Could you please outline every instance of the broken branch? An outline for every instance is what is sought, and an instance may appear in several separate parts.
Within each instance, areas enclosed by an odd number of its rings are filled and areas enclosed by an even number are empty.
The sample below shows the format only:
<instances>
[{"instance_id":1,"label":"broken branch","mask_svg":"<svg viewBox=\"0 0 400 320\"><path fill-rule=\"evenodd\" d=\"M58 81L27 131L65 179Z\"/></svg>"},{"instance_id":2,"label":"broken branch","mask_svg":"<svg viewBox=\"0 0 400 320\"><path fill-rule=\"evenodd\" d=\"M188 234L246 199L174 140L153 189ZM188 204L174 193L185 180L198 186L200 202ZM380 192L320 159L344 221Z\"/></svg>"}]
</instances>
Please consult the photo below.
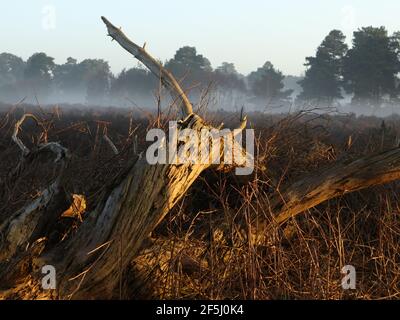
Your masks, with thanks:
<instances>
[{"instance_id":1,"label":"broken branch","mask_svg":"<svg viewBox=\"0 0 400 320\"><path fill-rule=\"evenodd\" d=\"M19 121L18 120L14 127L14 131L12 136L12 140L18 145L22 152L23 157L24 156L27 156L30 152L30 151L18 137L18 134L23 123L27 118L31 118L35 120L37 124L40 121L32 114L26 113L28 114L24 114Z\"/></svg>"},{"instance_id":2,"label":"broken branch","mask_svg":"<svg viewBox=\"0 0 400 320\"><path fill-rule=\"evenodd\" d=\"M273 206L278 213L275 219L276 224L281 225L291 218L323 202L336 197L373 186L388 183L400 179L400 149L396 148L376 155L367 156L349 163L344 162L337 164L321 173L315 174L304 178L293 184L281 192L283 198L276 199Z\"/></svg>"},{"instance_id":3,"label":"broken branch","mask_svg":"<svg viewBox=\"0 0 400 320\"><path fill-rule=\"evenodd\" d=\"M140 47L129 39L120 29L116 27L108 20L102 16L101 18L107 27L109 36L114 40L116 40L122 47L133 55L140 61L155 75L161 80L163 84L170 92L173 97L179 99L182 104L182 112L184 116L188 116L193 113L193 108L188 98L173 75L167 70L155 59L145 51L144 47Z\"/></svg>"}]
</instances>

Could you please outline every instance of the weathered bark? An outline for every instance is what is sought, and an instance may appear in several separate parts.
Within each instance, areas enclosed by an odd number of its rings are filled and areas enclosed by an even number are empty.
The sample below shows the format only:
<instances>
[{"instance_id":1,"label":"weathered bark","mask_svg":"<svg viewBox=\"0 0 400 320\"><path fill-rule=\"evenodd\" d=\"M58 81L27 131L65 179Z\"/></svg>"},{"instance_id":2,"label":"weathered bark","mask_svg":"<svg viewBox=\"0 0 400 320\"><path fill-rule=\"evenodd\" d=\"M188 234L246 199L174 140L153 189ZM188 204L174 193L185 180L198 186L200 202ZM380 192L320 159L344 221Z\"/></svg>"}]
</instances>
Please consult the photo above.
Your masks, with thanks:
<instances>
[{"instance_id":1,"label":"weathered bark","mask_svg":"<svg viewBox=\"0 0 400 320\"><path fill-rule=\"evenodd\" d=\"M56 221L63 211L68 208L68 196L62 187L62 181L69 159L69 153L67 149L63 147L58 143L52 142L41 144L34 150L29 150L18 136L21 126L27 118L32 118L38 123L37 118L31 114L24 114L20 120L15 124L12 140L16 143L21 150L21 159L17 166L17 170L11 171L9 179L15 178L15 175L38 158L42 153L49 152L56 154L54 165L59 166L58 175L50 185L42 190L39 195L35 200L6 219L0 226L0 234L2 237L0 244L0 262L9 260L23 247L41 237L48 236Z\"/></svg>"},{"instance_id":2,"label":"weathered bark","mask_svg":"<svg viewBox=\"0 0 400 320\"><path fill-rule=\"evenodd\" d=\"M118 181L108 187L101 202L93 212L89 213L77 232L71 238L55 247L40 251L40 255L28 256L33 270L39 270L44 265L55 265L57 272L58 293L60 298L109 298L119 279L120 274L131 260L138 254L143 242L157 225L186 192L202 171L209 167L209 164L185 164L175 165L163 164L151 165L140 154ZM8 249L2 260L12 266L22 265L26 255L18 255L18 249L22 244L31 243L36 240L32 235L43 235L43 223L37 223L41 219L54 220L53 216L62 214L54 195L58 195L61 187L58 179L36 201L11 217L1 228L4 232ZM106 24L110 35L123 47L144 63L181 102L182 112L185 118L179 122L181 128L188 128L199 131L204 128L210 129L199 116L192 113L192 106L175 78L143 49L132 42L119 30L104 18L102 18ZM247 120L243 118L240 128L244 128ZM6 275L8 279L15 279L12 275ZM47 212L52 209L51 219ZM213 148L213 153L222 151ZM20 139L14 139L19 146ZM24 152L22 141L20 148ZM22 237L19 229L24 231Z\"/></svg>"},{"instance_id":3,"label":"weathered bark","mask_svg":"<svg viewBox=\"0 0 400 320\"><path fill-rule=\"evenodd\" d=\"M277 213L275 223L282 224L292 217L327 200L349 193L373 186L388 183L400 179L400 149L396 148L376 155L367 156L349 163L339 163L321 173L312 175L301 180L293 184L283 191L283 199L276 199L273 207Z\"/></svg>"},{"instance_id":4,"label":"weathered bark","mask_svg":"<svg viewBox=\"0 0 400 320\"><path fill-rule=\"evenodd\" d=\"M309 175L290 185L279 192L280 195L271 200L271 210L274 217L272 225L262 220L254 232L252 240L256 243L262 242L274 226L280 226L286 223L290 219L328 200L353 192L377 185L385 184L400 179L400 147L377 154L364 157L351 162L347 161L338 163L329 168Z\"/></svg>"},{"instance_id":5,"label":"weathered bark","mask_svg":"<svg viewBox=\"0 0 400 320\"><path fill-rule=\"evenodd\" d=\"M36 272L44 265L55 265L57 272L58 298L110 298L124 269L140 252L142 245L157 225L181 198L196 179L210 165L204 164L188 164L174 165L164 164L150 165L143 156L139 155L116 180L107 187L102 199L94 211L89 213L77 232L68 239L55 246L46 246L46 242L39 239L48 237L49 231L65 208L68 197L62 187L62 175L66 169L68 151L53 142L40 146L38 150L49 150L57 154L57 161L63 163L58 177L33 203L29 204L13 215L0 226L2 250L0 256L0 276L4 297L14 295L20 290L40 290L39 281L41 274ZM290 218L322 202L337 196L374 185L390 182L400 177L400 148L373 156L366 157L350 163L341 163L319 174L312 175L294 184L281 193L282 197L274 200L272 208L276 215L276 223L281 224ZM180 124L182 128L190 128L198 131L208 127L199 116L193 114L193 108L175 78L142 48L133 43L117 28L106 19L102 18L106 25L110 36L142 62L158 77L180 103L184 117ZM17 123L13 139L20 146L24 159L31 154L16 135L23 120ZM268 226L264 225L262 229L257 231L256 237L264 236ZM245 116L239 129L244 129L246 125Z\"/></svg>"},{"instance_id":6,"label":"weathered bark","mask_svg":"<svg viewBox=\"0 0 400 320\"><path fill-rule=\"evenodd\" d=\"M141 47L129 40L120 29L116 27L104 17L101 17L107 27L109 35L112 39L117 41L121 46L133 55L140 61L158 78L160 78L163 84L175 99L180 101L183 115L187 116L193 113L193 108L188 98L177 81L168 70L167 70L155 59L146 52L145 46Z\"/></svg>"}]
</instances>

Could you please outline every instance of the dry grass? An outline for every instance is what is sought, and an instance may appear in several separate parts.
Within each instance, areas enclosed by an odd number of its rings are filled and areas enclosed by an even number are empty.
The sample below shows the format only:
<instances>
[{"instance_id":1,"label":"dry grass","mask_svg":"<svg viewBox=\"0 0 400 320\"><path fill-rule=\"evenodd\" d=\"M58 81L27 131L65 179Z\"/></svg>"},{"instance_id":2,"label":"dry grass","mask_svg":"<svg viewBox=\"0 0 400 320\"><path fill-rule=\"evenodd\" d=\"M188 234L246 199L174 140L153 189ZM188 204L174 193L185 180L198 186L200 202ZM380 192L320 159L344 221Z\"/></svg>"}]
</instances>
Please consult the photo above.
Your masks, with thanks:
<instances>
[{"instance_id":1,"label":"dry grass","mask_svg":"<svg viewBox=\"0 0 400 320\"><path fill-rule=\"evenodd\" d=\"M376 187L328 201L296 217L286 227L273 229L264 242L256 245L249 241L249 235L260 220L271 220L270 199L278 194L283 186L293 183L297 179L334 163L391 148L398 144L400 122L398 116L383 120L371 117L324 116L309 113L289 116L248 115L257 135L257 160L255 174L247 178L211 171L205 172L188 193L154 232L142 255L133 262L128 270L121 270L121 282L115 293L116 298L132 299L147 298L178 299L400 299L400 218L398 195L398 183ZM71 193L84 194L88 200L88 209L93 208L105 183L120 172L133 153L136 135L139 149L144 149L145 128L162 122L150 115L137 114L130 122L130 113L125 110L108 110L101 112L70 110L61 115L54 111L44 111L34 110L49 127L47 134L49 140L59 141L71 150L73 156L66 185ZM0 113L0 176L2 187L0 202L0 221L31 199L52 176L52 172L43 171L43 158L25 172L16 182L5 179L18 160L20 150L10 142L12 126L22 113L20 106L17 110ZM357 270L357 290L343 290L341 286L341 267L352 264ZM98 138L96 119L111 121L107 133L121 152L117 157L105 142ZM43 129L26 123L22 137L27 144L36 145L43 137ZM235 127L237 115L219 113L213 115L213 122L224 121L228 127ZM79 227L79 221L67 222L57 231L61 234Z\"/></svg>"}]
</instances>

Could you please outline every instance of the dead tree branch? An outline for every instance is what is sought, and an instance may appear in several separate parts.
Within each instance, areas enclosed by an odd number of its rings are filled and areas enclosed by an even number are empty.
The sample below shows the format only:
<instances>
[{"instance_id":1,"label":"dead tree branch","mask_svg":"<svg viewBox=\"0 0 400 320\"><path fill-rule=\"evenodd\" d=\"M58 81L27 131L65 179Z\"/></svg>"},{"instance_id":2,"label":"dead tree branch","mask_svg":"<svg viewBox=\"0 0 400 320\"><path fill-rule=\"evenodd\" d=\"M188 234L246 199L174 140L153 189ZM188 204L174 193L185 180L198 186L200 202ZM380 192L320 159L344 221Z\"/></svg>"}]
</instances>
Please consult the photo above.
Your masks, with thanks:
<instances>
[{"instance_id":1,"label":"dead tree branch","mask_svg":"<svg viewBox=\"0 0 400 320\"><path fill-rule=\"evenodd\" d=\"M115 155L118 155L119 153L119 152L116 146L115 145L108 136L109 135L105 134L104 133L103 138L107 143L110 147Z\"/></svg>"},{"instance_id":2,"label":"dead tree branch","mask_svg":"<svg viewBox=\"0 0 400 320\"><path fill-rule=\"evenodd\" d=\"M20 120L18 120L14 127L14 131L12 136L12 140L16 143L21 150L22 152L22 156L27 156L30 152L30 151L18 137L18 135L22 125L27 118L31 118L35 120L37 124L40 121L32 114L27 113L22 116Z\"/></svg>"},{"instance_id":3,"label":"dead tree branch","mask_svg":"<svg viewBox=\"0 0 400 320\"><path fill-rule=\"evenodd\" d=\"M31 203L27 205L12 215L4 222L0 226L0 233L4 236L0 244L1 251L0 256L0 261L9 260L16 254L19 249L37 239L40 235L44 235L44 230L52 226L61 212L66 209L67 196L61 185L61 181L70 156L68 149L64 148L60 143L52 142L41 144L33 150L29 150L24 144L18 136L22 124L28 118L32 118L39 124L39 120L32 114L24 114L15 124L12 140L18 145L22 152L22 158L13 172L14 175L21 170L29 163L33 161L40 154L47 151L53 152L56 156L54 163L61 165L55 180L50 185L39 192L39 196Z\"/></svg>"},{"instance_id":4,"label":"dead tree branch","mask_svg":"<svg viewBox=\"0 0 400 320\"><path fill-rule=\"evenodd\" d=\"M282 191L283 199L276 199L273 206L278 213L275 220L277 224L282 224L292 217L330 199L346 194L373 186L388 183L400 179L400 149L396 148L379 154L361 158L350 163L340 163L320 173L306 177L293 184L286 189Z\"/></svg>"},{"instance_id":5,"label":"dead tree branch","mask_svg":"<svg viewBox=\"0 0 400 320\"><path fill-rule=\"evenodd\" d=\"M182 105L182 112L185 117L193 113L193 108L188 98L176 80L169 71L164 68L159 62L147 53L144 47L141 47L131 41L120 29L116 27L109 21L105 17L101 17L107 28L109 36L118 42L122 47L133 55L147 67L157 78L161 79L162 83L169 91L173 97L179 99Z\"/></svg>"},{"instance_id":6,"label":"dead tree branch","mask_svg":"<svg viewBox=\"0 0 400 320\"><path fill-rule=\"evenodd\" d=\"M143 242L177 202L183 197L189 188L198 177L211 164L184 164L180 165L162 164L150 165L145 158L138 154L121 177L106 189L95 210L89 213L75 234L57 246L48 249L31 261L34 268L39 268L45 264L55 265L57 269L59 291L62 298L110 298L118 282L121 268L125 268L140 252ZM180 100L184 119L181 123L181 128L190 128L195 130L212 129L198 115L194 114L189 100L173 76L141 47L136 45L106 19L102 18L107 27L109 35L150 69L152 73L159 77L172 94ZM15 245L10 243L25 243L27 238L31 242L36 240L33 236L44 232L32 232L37 221L31 218L30 229L18 240L15 232L10 232L10 225L22 230L28 219L17 219L21 216L33 216L29 213L25 215L25 211L16 215L3 229L9 246L7 259L15 260ZM42 201L43 205L36 216L44 212L43 207L49 208L48 203ZM58 214L62 206L60 202L54 215Z\"/></svg>"},{"instance_id":7,"label":"dead tree branch","mask_svg":"<svg viewBox=\"0 0 400 320\"><path fill-rule=\"evenodd\" d=\"M308 175L280 191L279 195L271 200L271 211L274 216L272 224L265 221L260 221L257 228L253 230L251 241L255 243L262 243L274 227L283 225L289 220L306 211L324 202L335 198L344 195L378 185L389 183L400 179L400 149L398 148L377 154L364 157L351 162L341 162L336 164L329 168Z\"/></svg>"}]
</instances>

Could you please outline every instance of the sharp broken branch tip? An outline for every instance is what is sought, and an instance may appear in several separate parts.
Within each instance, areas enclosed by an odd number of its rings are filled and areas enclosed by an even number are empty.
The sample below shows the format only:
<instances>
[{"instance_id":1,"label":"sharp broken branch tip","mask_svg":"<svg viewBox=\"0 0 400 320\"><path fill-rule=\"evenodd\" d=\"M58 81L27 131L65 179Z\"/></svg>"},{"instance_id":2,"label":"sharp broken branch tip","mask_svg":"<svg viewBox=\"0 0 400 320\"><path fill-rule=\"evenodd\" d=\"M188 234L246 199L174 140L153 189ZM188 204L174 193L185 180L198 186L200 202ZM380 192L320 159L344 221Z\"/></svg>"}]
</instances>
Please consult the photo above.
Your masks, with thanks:
<instances>
[{"instance_id":1,"label":"sharp broken branch tip","mask_svg":"<svg viewBox=\"0 0 400 320\"><path fill-rule=\"evenodd\" d=\"M184 115L190 115L193 111L192 105L187 97L184 93L178 82L159 62L146 52L145 48L146 46L146 42L143 47L139 46L130 40L122 33L121 28L119 28L114 25L103 16L101 18L105 24L107 28L109 34L126 50L134 56L140 61L154 74L161 79L164 86L166 86L174 98L180 99L182 103L182 111Z\"/></svg>"}]
</instances>

